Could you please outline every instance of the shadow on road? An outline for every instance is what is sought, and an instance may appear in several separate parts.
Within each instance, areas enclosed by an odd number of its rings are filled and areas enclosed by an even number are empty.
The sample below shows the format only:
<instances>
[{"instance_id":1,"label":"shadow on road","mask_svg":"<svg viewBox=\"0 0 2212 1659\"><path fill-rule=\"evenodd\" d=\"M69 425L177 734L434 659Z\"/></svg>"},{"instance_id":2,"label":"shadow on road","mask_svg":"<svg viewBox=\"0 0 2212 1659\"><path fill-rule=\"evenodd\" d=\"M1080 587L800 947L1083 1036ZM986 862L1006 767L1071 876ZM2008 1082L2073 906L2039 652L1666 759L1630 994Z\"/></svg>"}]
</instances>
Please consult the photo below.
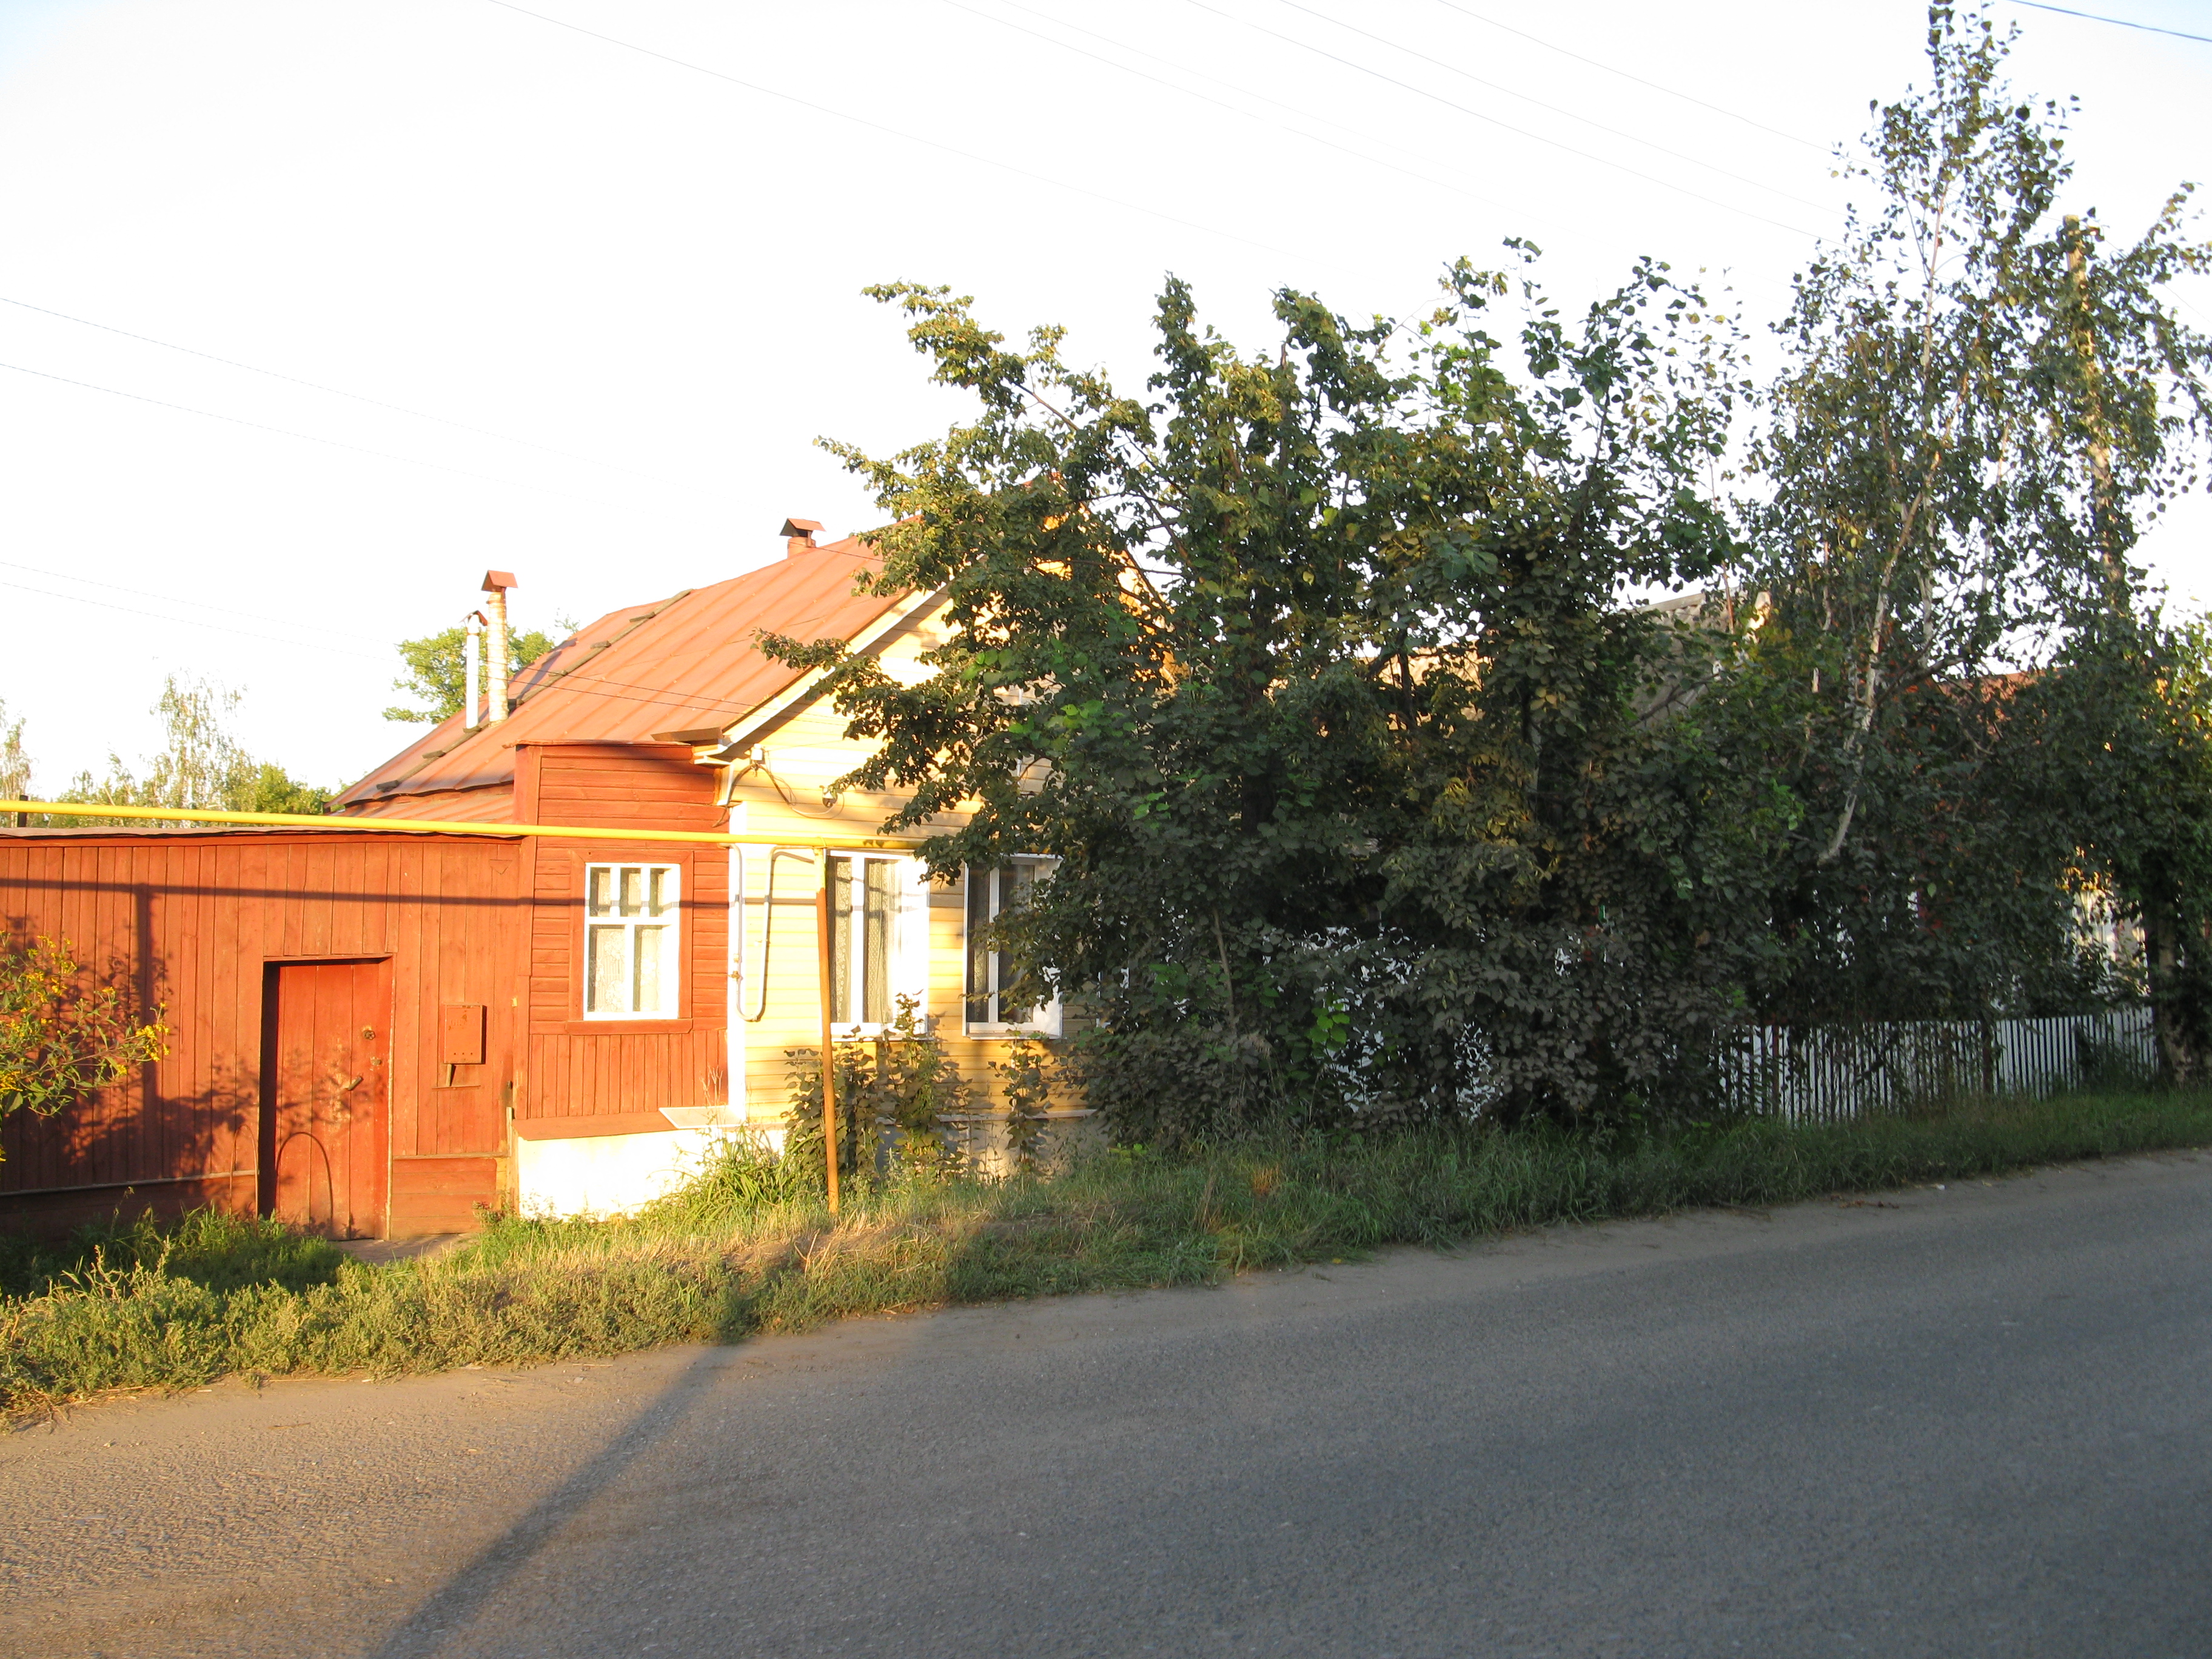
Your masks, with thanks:
<instances>
[{"instance_id":1,"label":"shadow on road","mask_svg":"<svg viewBox=\"0 0 2212 1659\"><path fill-rule=\"evenodd\" d=\"M565 1523L680 1425L714 1384L721 1369L720 1350L710 1350L699 1355L649 1404L608 1445L527 1512L446 1583L374 1650L369 1659L430 1659L449 1639L469 1627L483 1607L561 1531Z\"/></svg>"}]
</instances>

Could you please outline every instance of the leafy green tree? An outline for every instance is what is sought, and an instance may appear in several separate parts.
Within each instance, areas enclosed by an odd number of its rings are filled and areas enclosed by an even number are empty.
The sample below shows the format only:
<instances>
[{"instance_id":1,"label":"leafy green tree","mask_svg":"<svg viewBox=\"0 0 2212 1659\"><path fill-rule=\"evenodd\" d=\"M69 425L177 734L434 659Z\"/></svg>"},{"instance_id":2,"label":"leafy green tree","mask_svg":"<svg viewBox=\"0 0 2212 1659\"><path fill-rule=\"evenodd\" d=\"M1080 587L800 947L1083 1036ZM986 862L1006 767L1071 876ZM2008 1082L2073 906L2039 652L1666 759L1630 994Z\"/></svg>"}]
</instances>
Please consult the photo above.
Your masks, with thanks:
<instances>
[{"instance_id":1,"label":"leafy green tree","mask_svg":"<svg viewBox=\"0 0 2212 1659\"><path fill-rule=\"evenodd\" d=\"M120 989L93 981L64 941L36 937L0 939L0 1120L19 1109L49 1116L166 1054L169 1034L159 1009L136 1011Z\"/></svg>"},{"instance_id":2,"label":"leafy green tree","mask_svg":"<svg viewBox=\"0 0 2212 1659\"><path fill-rule=\"evenodd\" d=\"M1571 323L1526 278L1456 267L1444 307L1417 329L1352 322L1294 291L1277 295L1278 345L1248 357L1200 325L1189 290L1170 280L1157 313L1158 370L1141 399L1066 362L1049 328L1013 349L945 290L892 285L916 346L980 410L943 438L886 459L840 448L896 522L878 535L884 588L942 592L951 630L921 684L902 684L833 642L766 641L788 664L831 668L837 706L881 748L847 782L908 794L900 828L975 810L927 853L939 875L1042 851L1060 860L1029 908L996 925L1019 969L1091 1000L1102 1018L1076 1047L1090 1099L1142 1139L1206 1137L1285 1111L1324 1117L1553 1113L1697 1098L1714 1036L1733 1021L2044 1012L2111 988L2081 949L2073 899L2090 878L2146 893L2148 842L2121 858L2122 808L2087 811L2087 792L2019 787L2037 725L2022 688L2099 685L2071 667L2095 646L2136 680L2069 718L2175 720L2172 680L2126 667L2141 625L2136 529L2184 483L2206 422L2203 341L2175 321L2161 290L2206 258L2181 235L2181 196L2121 255L2063 213L2064 111L2020 102L2002 81L2006 40L1939 3L1929 11L1930 87L1881 108L1854 174L1872 197L1800 278L1754 441L1735 435L1747 396L1731 325L1653 263ZM1631 596L1690 583L1700 598L1656 610ZM2119 800L2154 774L2109 768Z\"/></svg>"},{"instance_id":3,"label":"leafy green tree","mask_svg":"<svg viewBox=\"0 0 2212 1659\"><path fill-rule=\"evenodd\" d=\"M20 716L11 721L7 718L4 701L0 702L0 798L21 799L30 798L32 763L22 741L24 721Z\"/></svg>"},{"instance_id":4,"label":"leafy green tree","mask_svg":"<svg viewBox=\"0 0 2212 1659\"><path fill-rule=\"evenodd\" d=\"M1090 1097L1145 1139L1217 1134L1284 1110L1384 1117L1468 1110L1489 1093L1504 1110L1583 1110L1607 1092L1662 1087L1692 1036L1729 1006L1728 950L1688 925L1690 802L1637 782L1669 767L1663 723L1645 719L1662 660L1686 648L1621 598L1625 586L1706 576L1729 550L1726 526L1700 488L1724 441L1733 383L1728 331L1658 266L1568 325L1531 284L1461 266L1438 314L1403 341L1389 324L1355 325L1297 292L1279 295L1279 348L1247 358L1199 324L1189 289L1171 280L1160 300L1152 403L1066 364L1049 329L1014 353L944 290L888 287L940 380L976 395L981 418L889 461L843 451L897 522L879 536L885 587L944 591L952 633L921 684L902 684L834 644L769 641L789 663L838 665L837 703L882 748L848 781L911 793L902 825L978 802L970 826L928 844L939 873L1044 850L1061 860L1027 910L1001 924L1018 961L1108 1010L1084 1050ZM1483 325L1517 291L1523 308L1510 347Z\"/></svg>"},{"instance_id":5,"label":"leafy green tree","mask_svg":"<svg viewBox=\"0 0 2212 1659\"><path fill-rule=\"evenodd\" d=\"M302 784L274 763L255 760L238 744L229 727L242 694L216 683L190 676L169 675L154 712L162 721L165 740L162 750L147 762L143 776L112 753L105 777L82 772L57 799L85 804L318 814L324 811L333 792ZM54 826L134 822L88 815L49 815Z\"/></svg>"},{"instance_id":6,"label":"leafy green tree","mask_svg":"<svg viewBox=\"0 0 2212 1659\"><path fill-rule=\"evenodd\" d=\"M1765 399L1770 421L1751 452L1759 497L1746 507L1746 587L1762 597L1755 635L1701 715L1725 748L1778 781L1798 820L1774 868L1765 902L1784 951L1759 1001L1775 1018L1975 1013L2053 1006L2083 992L2066 875L2077 854L2064 792L2029 799L2002 787L2008 745L2025 739L2008 676L2040 670L2115 617L2130 635L2142 573L2130 562L2140 525L2185 485L2208 418L2202 378L2208 343L2178 320L2162 292L2175 276L2205 265L2205 249L2182 235L2186 191L2177 192L2132 246L2105 258L2098 225L2063 216L2065 106L2021 100L2002 77L2009 36L1939 3L1929 14L1929 86L1883 108L1850 174L1873 193L1797 281L1793 307L1777 330L1787 362Z\"/></svg>"},{"instance_id":7,"label":"leafy green tree","mask_svg":"<svg viewBox=\"0 0 2212 1659\"><path fill-rule=\"evenodd\" d=\"M397 648L408 671L404 676L392 682L392 687L428 706L386 708L382 717L389 720L417 723L437 723L459 713L465 699L465 629L458 625L432 635L399 641ZM548 653L576 627L565 620L556 620L559 638L535 630L511 634L508 641L513 670L517 672Z\"/></svg>"},{"instance_id":8,"label":"leafy green tree","mask_svg":"<svg viewBox=\"0 0 2212 1659\"><path fill-rule=\"evenodd\" d=\"M2141 988L2150 994L2160 1071L2168 1080L2183 1085L2201 1079L2212 1047L2212 635L2201 620L2171 626L2159 617L2122 617L2078 635L2052 668L2023 689L2016 700L2017 740L2010 745L2012 796L2030 811L2037 802L2063 801L2072 887L2141 927Z\"/></svg>"}]
</instances>

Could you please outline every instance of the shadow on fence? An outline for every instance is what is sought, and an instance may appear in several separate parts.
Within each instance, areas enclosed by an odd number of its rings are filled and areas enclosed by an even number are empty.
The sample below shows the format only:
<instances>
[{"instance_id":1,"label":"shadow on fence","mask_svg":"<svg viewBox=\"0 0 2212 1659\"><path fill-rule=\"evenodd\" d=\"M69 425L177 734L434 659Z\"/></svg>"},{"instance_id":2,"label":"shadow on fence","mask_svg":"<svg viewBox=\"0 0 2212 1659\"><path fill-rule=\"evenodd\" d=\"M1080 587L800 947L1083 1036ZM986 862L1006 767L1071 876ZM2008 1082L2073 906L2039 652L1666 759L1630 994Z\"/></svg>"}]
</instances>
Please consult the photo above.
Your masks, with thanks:
<instances>
[{"instance_id":1,"label":"shadow on fence","mask_svg":"<svg viewBox=\"0 0 2212 1659\"><path fill-rule=\"evenodd\" d=\"M1825 1027L1757 1026L1742 1029L1723 1048L1718 1065L1722 1098L1735 1109L1796 1121L1835 1121L1972 1096L2047 1096L2101 1082L2147 1080L2155 1064L2149 1008L2130 1007L2085 1015L1977 1021L1920 1021Z\"/></svg>"}]
</instances>

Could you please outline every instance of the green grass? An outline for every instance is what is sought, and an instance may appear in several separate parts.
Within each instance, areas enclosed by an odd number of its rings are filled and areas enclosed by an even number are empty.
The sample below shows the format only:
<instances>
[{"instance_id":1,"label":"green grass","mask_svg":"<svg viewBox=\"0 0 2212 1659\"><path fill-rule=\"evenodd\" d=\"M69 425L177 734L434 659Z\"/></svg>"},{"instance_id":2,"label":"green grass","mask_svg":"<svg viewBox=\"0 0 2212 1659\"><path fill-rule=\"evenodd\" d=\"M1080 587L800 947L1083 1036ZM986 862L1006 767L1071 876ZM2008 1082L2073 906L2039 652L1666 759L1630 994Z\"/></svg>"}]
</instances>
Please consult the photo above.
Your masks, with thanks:
<instances>
[{"instance_id":1,"label":"green grass","mask_svg":"<svg viewBox=\"0 0 2212 1659\"><path fill-rule=\"evenodd\" d=\"M21 1415L120 1389L191 1388L233 1374L423 1373L468 1364L519 1364L805 1328L841 1316L1080 1291L1213 1283L1238 1271L1355 1255L1394 1244L1446 1246L1549 1224L1646 1216L1704 1206L1754 1206L2141 1152L2212 1144L2212 1095L2132 1093L1965 1105L1933 1114L1817 1127L1758 1121L1604 1137L1540 1130L1442 1132L1243 1146L1183 1160L1101 1152L1055 1176L1000 1182L956 1179L884 1185L853 1196L834 1222L814 1197L790 1193L774 1165L736 1156L632 1218L610 1222L498 1221L469 1246L438 1258L370 1267L274 1224L200 1212L171 1225L116 1225L58 1249L0 1255L0 1409Z\"/></svg>"}]
</instances>

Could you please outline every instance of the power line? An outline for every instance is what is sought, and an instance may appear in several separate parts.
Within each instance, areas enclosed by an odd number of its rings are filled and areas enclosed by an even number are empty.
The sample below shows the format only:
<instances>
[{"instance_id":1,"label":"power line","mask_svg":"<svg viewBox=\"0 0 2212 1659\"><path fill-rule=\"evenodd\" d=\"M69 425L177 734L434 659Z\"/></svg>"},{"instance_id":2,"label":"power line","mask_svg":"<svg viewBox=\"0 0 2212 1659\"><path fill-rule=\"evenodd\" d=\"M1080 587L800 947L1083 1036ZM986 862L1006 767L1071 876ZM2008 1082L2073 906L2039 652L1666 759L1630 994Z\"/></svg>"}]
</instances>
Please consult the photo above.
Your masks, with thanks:
<instances>
[{"instance_id":1,"label":"power line","mask_svg":"<svg viewBox=\"0 0 2212 1659\"><path fill-rule=\"evenodd\" d=\"M1476 12L1454 0L1436 0L1437 3L1486 26L1516 36L1543 48L1635 83L1731 118L1757 130L1826 155L1828 147L1771 126L1724 107L1626 71L1559 46L1522 30Z\"/></svg>"},{"instance_id":2,"label":"power line","mask_svg":"<svg viewBox=\"0 0 2212 1659\"><path fill-rule=\"evenodd\" d=\"M368 653L346 650L343 647L314 646L301 635L284 637L187 617L154 611L82 595L58 592L0 579L0 586L60 600L102 608L179 625L190 626L301 647L369 659Z\"/></svg>"},{"instance_id":3,"label":"power line","mask_svg":"<svg viewBox=\"0 0 2212 1659\"><path fill-rule=\"evenodd\" d=\"M2212 37L2188 33L2131 21L2095 15L2041 3L2038 0L2009 0L2011 3L2084 20L2212 45Z\"/></svg>"},{"instance_id":4,"label":"power line","mask_svg":"<svg viewBox=\"0 0 2212 1659\"><path fill-rule=\"evenodd\" d=\"M172 624L201 629L310 650L319 655L337 654L364 661L385 662L384 655L322 644L323 635L276 635L86 596L42 588L0 578L0 586L56 600L88 605ZM700 706L699 701L672 687L657 687L573 672L558 677L565 690L578 695L647 704L665 703L673 707ZM156 599L172 597L108 584L97 585ZM749 706L729 699L703 705L708 708ZM509 681L520 678L534 664L514 669ZM9 568L29 568L10 564Z\"/></svg>"},{"instance_id":5,"label":"power line","mask_svg":"<svg viewBox=\"0 0 2212 1659\"><path fill-rule=\"evenodd\" d=\"M901 129L750 81L513 3L513 0L485 0L486 3L770 97L828 117L1000 170L1059 191L1085 196L1123 210L1296 260L1350 274L1346 266L1243 235L1212 224L1190 220L1056 177L1031 171L998 158Z\"/></svg>"},{"instance_id":6,"label":"power line","mask_svg":"<svg viewBox=\"0 0 2212 1659\"><path fill-rule=\"evenodd\" d=\"M0 567L41 576L160 600L211 611L224 615L286 626L289 621L264 613L242 611L227 607L209 605L185 597L89 579L9 561L0 560ZM375 643L365 636L337 634L319 628L315 631L318 636L356 639L363 644Z\"/></svg>"},{"instance_id":7,"label":"power line","mask_svg":"<svg viewBox=\"0 0 2212 1659\"><path fill-rule=\"evenodd\" d=\"M82 325L378 408L628 474L674 488L694 488L615 463L472 425L188 347L0 295L1 302Z\"/></svg>"},{"instance_id":8,"label":"power line","mask_svg":"<svg viewBox=\"0 0 2212 1659\"><path fill-rule=\"evenodd\" d=\"M532 490L573 501L590 500L568 492L477 473L407 456L400 455L167 401L6 362L0 362L0 368L174 410L306 441L515 489Z\"/></svg>"},{"instance_id":9,"label":"power line","mask_svg":"<svg viewBox=\"0 0 2212 1659\"><path fill-rule=\"evenodd\" d=\"M1338 19L1297 0L1278 0L1281 4L1481 86L1583 124L1602 132L1646 146L1665 155L1700 167L1730 179L1822 211L1826 205L1657 143L1477 76L1450 63Z\"/></svg>"},{"instance_id":10,"label":"power line","mask_svg":"<svg viewBox=\"0 0 2212 1659\"><path fill-rule=\"evenodd\" d=\"M0 586L56 600L92 606L177 625L206 629L313 651L319 655L341 655L359 660L386 663L384 653L371 653L321 643L332 636L371 643L364 636L331 634L319 629L312 634L276 635L0 579ZM565 694L706 713L723 708L738 709L752 707L757 698L704 700L672 685L656 686L583 672L580 667L554 675L536 687L520 687L521 700L533 698L558 683ZM2 560L0 566L173 604L196 605L199 602L155 592L70 576ZM508 677L511 687L537 666L540 659L514 668ZM276 620L249 612L226 611L222 613L253 620ZM821 616L801 621L821 621Z\"/></svg>"},{"instance_id":11,"label":"power line","mask_svg":"<svg viewBox=\"0 0 2212 1659\"><path fill-rule=\"evenodd\" d=\"M941 0L942 3L1113 68L1122 72L1212 106L1275 131L1286 132L1376 167L1380 167L1437 188L1448 190L1498 210L1545 222L1540 216L1524 214L1521 210L1471 191L1455 183L1412 169L1279 121L1270 121L1236 105L1124 64L1097 52L957 0ZM1259 97L1210 75L1205 75L1070 23L1062 26L1138 56L1147 58L1248 96ZM1036 15L1043 15L1026 7L1017 5L1013 9ZM1279 101L1261 97L1259 101L1274 103ZM1292 108L1296 106L1279 104L1279 107Z\"/></svg>"},{"instance_id":12,"label":"power line","mask_svg":"<svg viewBox=\"0 0 2212 1659\"><path fill-rule=\"evenodd\" d=\"M1772 218L1747 208L1706 195L1674 181L1517 126L1296 37L1223 11L1202 0L1185 0L1188 5L1275 39L1485 123L1719 208L1817 240L1816 234ZM506 0L491 0L491 3L506 3Z\"/></svg>"}]
</instances>

